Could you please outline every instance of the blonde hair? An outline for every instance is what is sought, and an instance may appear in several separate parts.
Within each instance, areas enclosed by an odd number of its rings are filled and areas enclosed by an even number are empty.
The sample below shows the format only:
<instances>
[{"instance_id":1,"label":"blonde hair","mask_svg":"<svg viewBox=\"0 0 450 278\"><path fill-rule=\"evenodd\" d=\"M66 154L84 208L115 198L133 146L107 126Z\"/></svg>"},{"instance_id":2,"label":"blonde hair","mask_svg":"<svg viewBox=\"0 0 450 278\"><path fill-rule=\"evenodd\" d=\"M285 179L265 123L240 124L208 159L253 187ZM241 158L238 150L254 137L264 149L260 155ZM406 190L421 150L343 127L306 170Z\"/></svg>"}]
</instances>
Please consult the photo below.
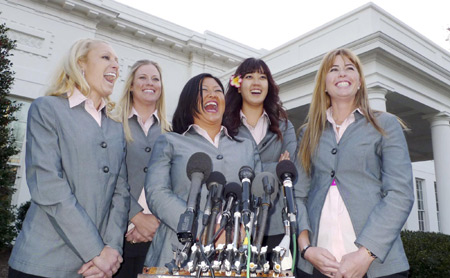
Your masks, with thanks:
<instances>
[{"instance_id":1,"label":"blonde hair","mask_svg":"<svg viewBox=\"0 0 450 278\"><path fill-rule=\"evenodd\" d=\"M133 104L133 94L131 90L133 85L133 81L137 70L142 66L147 65L153 65L158 71L160 75L161 87L161 94L156 104L157 113L160 121L161 127L162 132L170 131L171 127L167 119L166 114L165 96L161 69L159 65L155 62L148 60L140 60L134 63L128 76L125 85L123 93L118 104L115 116L117 120L122 122L126 139L129 142L133 141L132 135L129 127L128 118L132 110Z\"/></svg>"},{"instance_id":2,"label":"blonde hair","mask_svg":"<svg viewBox=\"0 0 450 278\"><path fill-rule=\"evenodd\" d=\"M75 88L79 90L86 98L90 93L90 87L85 78L79 62L86 61L88 53L91 51L94 46L100 43L108 44L106 41L88 38L79 40L73 44L66 56L63 58L54 75L53 80L46 93L46 95L53 96L60 96L66 93L68 98L72 94ZM114 102L110 101L109 97L105 97L108 117L115 105Z\"/></svg>"},{"instance_id":3,"label":"blonde hair","mask_svg":"<svg viewBox=\"0 0 450 278\"><path fill-rule=\"evenodd\" d=\"M348 49L337 49L326 54L322 61L316 76L315 86L309 111L305 123L300 129L305 129L299 148L298 157L307 173L310 174L311 170L311 160L313 155L317 148L321 136L325 128L327 119L326 115L326 111L331 105L331 101L330 97L326 92L326 78L327 74L334 63L336 57L340 56L348 58L355 66L360 76L361 85L356 94L354 101L354 108L359 108L366 119L378 131L384 136L385 132L379 125L374 115L375 111L370 108L369 103L365 79L362 69L362 65L359 59L353 52Z\"/></svg>"}]
</instances>

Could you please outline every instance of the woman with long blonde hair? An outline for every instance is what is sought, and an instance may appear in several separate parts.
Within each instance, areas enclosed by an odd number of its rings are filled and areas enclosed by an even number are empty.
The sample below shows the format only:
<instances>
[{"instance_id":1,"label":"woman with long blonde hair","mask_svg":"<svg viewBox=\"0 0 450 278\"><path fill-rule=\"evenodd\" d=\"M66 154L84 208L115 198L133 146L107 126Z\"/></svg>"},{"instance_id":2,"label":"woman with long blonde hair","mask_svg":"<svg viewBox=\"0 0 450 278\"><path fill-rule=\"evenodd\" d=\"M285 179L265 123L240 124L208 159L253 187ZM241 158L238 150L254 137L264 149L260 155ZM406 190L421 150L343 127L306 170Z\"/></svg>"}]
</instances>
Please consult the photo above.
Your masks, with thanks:
<instances>
[{"instance_id":1,"label":"woman with long blonde hair","mask_svg":"<svg viewBox=\"0 0 450 278\"><path fill-rule=\"evenodd\" d=\"M127 182L125 160L125 140L122 125L109 117L111 105L109 97L113 90L119 71L118 57L112 47L104 41L93 39L81 39L73 45L58 71L55 79L46 96L35 99L29 109L27 125L26 159L27 181L31 196L31 205L26 216L21 232L17 239L9 261L10 268L9 277L111 277L118 269L122 260L123 235L126 229L129 204L129 190Z\"/></svg>"},{"instance_id":2,"label":"woman with long blonde hair","mask_svg":"<svg viewBox=\"0 0 450 278\"><path fill-rule=\"evenodd\" d=\"M295 190L295 195L299 214L298 218L300 234L298 240L301 253L301 258L298 263L300 277L313 273L313 277L392 277L406 277L409 267L400 237L400 232L411 210L414 199L411 164L407 146L401 123L395 116L385 112L371 110L369 105L367 89L361 63L358 57L348 49L338 49L330 52L324 57L317 74L313 97L306 123L300 130L298 159L299 177Z\"/></svg>"},{"instance_id":3,"label":"woman with long blonde hair","mask_svg":"<svg viewBox=\"0 0 450 278\"><path fill-rule=\"evenodd\" d=\"M129 217L130 222L125 240L124 251L124 261L121 268L115 277L135 277L142 272L144 260L155 233L159 225L159 221L148 209L144 192L144 183L148 168L147 168L156 138L162 133L169 130L170 126L166 118L165 99L161 70L157 63L149 60L139 60L132 66L126 82L124 91L117 108L118 116L123 124L125 136L127 140L127 154L126 159L131 197Z\"/></svg>"}]
</instances>

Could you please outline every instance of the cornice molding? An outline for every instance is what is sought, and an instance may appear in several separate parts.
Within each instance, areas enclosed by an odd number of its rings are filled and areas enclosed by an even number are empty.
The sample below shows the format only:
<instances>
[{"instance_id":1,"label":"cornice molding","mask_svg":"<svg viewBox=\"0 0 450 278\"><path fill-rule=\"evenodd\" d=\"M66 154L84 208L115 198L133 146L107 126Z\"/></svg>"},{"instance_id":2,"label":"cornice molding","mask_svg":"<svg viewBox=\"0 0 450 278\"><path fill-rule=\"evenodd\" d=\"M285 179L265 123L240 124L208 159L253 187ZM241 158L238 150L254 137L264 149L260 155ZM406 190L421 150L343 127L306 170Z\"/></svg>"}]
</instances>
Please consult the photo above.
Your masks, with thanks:
<instances>
[{"instance_id":1,"label":"cornice molding","mask_svg":"<svg viewBox=\"0 0 450 278\"><path fill-rule=\"evenodd\" d=\"M147 42L157 46L170 48L174 51L189 55L193 53L197 55L203 55L216 62L228 64L228 66L235 66L242 60L250 56L260 56L264 51L255 49L208 31L202 34L196 32L170 22L151 15L111 0L28 0L44 5L48 5L61 10L63 12L73 14L79 16L85 16L87 20L94 21L97 27L101 27L116 33L122 33L128 36L131 36L138 40Z\"/></svg>"}]
</instances>

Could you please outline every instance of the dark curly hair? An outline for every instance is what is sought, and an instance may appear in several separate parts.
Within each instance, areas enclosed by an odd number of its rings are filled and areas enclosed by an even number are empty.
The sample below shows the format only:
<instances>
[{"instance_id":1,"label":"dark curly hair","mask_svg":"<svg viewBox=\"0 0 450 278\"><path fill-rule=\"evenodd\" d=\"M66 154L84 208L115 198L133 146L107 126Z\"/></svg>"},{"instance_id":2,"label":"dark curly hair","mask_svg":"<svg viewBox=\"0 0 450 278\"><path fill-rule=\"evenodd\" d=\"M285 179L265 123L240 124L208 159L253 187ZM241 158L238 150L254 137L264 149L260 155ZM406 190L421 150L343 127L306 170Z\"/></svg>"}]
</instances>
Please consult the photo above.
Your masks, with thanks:
<instances>
[{"instance_id":1,"label":"dark curly hair","mask_svg":"<svg viewBox=\"0 0 450 278\"><path fill-rule=\"evenodd\" d=\"M286 111L283 109L281 101L279 97L279 88L274 80L269 68L263 60L254 58L246 58L236 70L235 75L239 75L243 77L249 73L258 72L267 76L268 84L268 93L264 101L263 106L270 119L270 123L269 130L274 133L277 134L278 140L282 140L283 138L279 125L279 121L284 120L287 124L288 117ZM235 136L237 135L239 127L241 123L240 116L240 111L242 107L242 95L238 92L238 88L228 85L225 98L226 104L224 115L224 124L227 128L230 135Z\"/></svg>"}]
</instances>

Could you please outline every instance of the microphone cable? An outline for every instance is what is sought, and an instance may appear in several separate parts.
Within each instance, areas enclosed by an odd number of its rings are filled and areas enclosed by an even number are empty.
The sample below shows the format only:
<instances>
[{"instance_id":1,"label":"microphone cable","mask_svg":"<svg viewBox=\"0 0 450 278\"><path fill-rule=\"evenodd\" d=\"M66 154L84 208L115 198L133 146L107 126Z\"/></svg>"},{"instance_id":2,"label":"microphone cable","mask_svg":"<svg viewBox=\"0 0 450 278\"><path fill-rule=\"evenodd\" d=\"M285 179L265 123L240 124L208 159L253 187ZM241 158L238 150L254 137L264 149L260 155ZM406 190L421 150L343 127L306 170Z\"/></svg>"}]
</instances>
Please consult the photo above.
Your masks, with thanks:
<instances>
[{"instance_id":1,"label":"microphone cable","mask_svg":"<svg viewBox=\"0 0 450 278\"><path fill-rule=\"evenodd\" d=\"M250 234L248 230L249 229L244 229L246 230L247 240L247 246L248 252L247 259L246 272L247 278L250 278L250 270L251 252L251 247Z\"/></svg>"},{"instance_id":2,"label":"microphone cable","mask_svg":"<svg viewBox=\"0 0 450 278\"><path fill-rule=\"evenodd\" d=\"M297 241L296 235L294 232L292 237L293 243L293 247L292 264L292 268L291 266L293 274L295 277L296 263L296 258L297 248L297 244L296 240Z\"/></svg>"}]
</instances>

